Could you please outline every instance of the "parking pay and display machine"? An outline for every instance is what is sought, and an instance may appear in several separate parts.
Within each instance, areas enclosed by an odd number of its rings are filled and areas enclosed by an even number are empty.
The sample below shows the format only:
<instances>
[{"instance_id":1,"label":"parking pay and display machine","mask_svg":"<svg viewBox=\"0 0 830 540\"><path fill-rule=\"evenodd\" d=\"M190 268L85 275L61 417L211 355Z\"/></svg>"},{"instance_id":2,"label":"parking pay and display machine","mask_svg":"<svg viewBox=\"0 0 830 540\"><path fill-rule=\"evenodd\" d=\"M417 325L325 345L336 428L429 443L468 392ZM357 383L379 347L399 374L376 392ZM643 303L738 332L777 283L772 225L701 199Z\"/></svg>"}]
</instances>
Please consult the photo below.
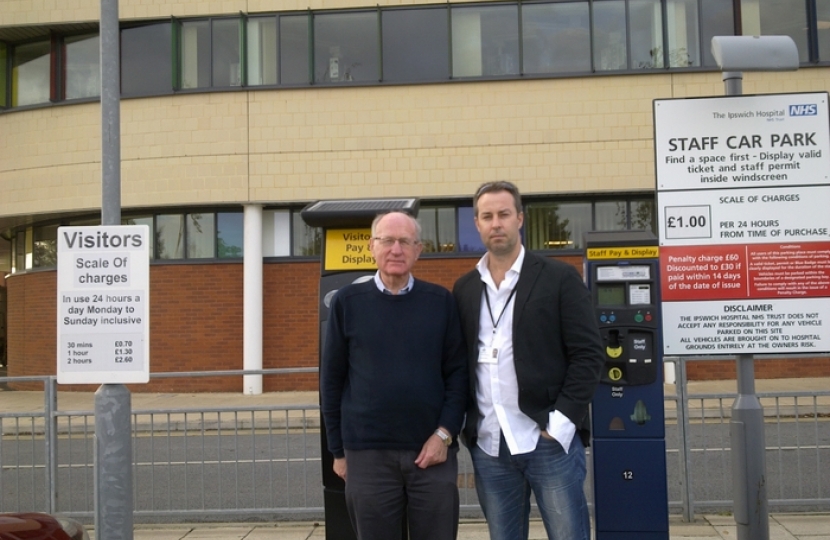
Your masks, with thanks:
<instances>
[{"instance_id":1,"label":"parking pay and display machine","mask_svg":"<svg viewBox=\"0 0 830 540\"><path fill-rule=\"evenodd\" d=\"M596 540L669 540L663 389L662 345L660 332L659 267L657 237L645 231L586 232L584 275L591 293L605 351L605 366L592 405L592 453L594 473L594 509Z\"/></svg>"},{"instance_id":2,"label":"parking pay and display machine","mask_svg":"<svg viewBox=\"0 0 830 540\"><path fill-rule=\"evenodd\" d=\"M379 214L395 210L404 211L416 217L420 202L416 199L369 199L361 200L318 201L310 204L301 211L301 217L307 225L323 229L321 276L319 292L319 349L321 358L325 341L327 322L332 298L339 289L349 284L371 279L377 269L369 248L372 221ZM326 540L356 540L356 535L351 525L345 502L345 482L333 473L333 456L328 450L324 419L321 415L321 457L324 498ZM407 524L404 519L401 539L406 536Z\"/></svg>"}]
</instances>

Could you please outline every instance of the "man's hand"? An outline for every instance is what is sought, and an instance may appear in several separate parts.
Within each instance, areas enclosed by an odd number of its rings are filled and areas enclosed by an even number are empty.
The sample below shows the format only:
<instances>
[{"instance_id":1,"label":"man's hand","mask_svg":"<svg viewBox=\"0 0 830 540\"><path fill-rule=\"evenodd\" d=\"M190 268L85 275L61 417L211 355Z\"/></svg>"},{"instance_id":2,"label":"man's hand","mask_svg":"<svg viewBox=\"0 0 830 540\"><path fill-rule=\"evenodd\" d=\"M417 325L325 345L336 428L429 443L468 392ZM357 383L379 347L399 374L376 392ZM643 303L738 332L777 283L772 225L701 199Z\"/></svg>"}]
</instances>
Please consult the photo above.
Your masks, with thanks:
<instances>
[{"instance_id":1,"label":"man's hand","mask_svg":"<svg viewBox=\"0 0 830 540\"><path fill-rule=\"evenodd\" d=\"M447 447L441 438L434 434L427 439L414 464L423 469L427 468L431 466L445 462L447 458Z\"/></svg>"},{"instance_id":2,"label":"man's hand","mask_svg":"<svg viewBox=\"0 0 830 540\"><path fill-rule=\"evenodd\" d=\"M346 479L347 469L346 458L345 457L341 458L335 458L333 465L333 470L337 476L341 478L345 481Z\"/></svg>"}]
</instances>

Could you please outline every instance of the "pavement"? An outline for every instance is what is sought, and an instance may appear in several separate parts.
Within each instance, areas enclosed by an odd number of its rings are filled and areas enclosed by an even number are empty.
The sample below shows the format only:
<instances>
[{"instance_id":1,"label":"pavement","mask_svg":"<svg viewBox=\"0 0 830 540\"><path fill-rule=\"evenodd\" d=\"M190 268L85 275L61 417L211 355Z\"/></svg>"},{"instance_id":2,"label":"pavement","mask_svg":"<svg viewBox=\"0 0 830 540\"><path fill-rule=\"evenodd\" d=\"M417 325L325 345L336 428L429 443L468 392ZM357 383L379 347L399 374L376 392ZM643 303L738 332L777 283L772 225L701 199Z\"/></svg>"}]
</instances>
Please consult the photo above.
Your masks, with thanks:
<instances>
[{"instance_id":1,"label":"pavement","mask_svg":"<svg viewBox=\"0 0 830 540\"><path fill-rule=\"evenodd\" d=\"M134 531L134 540L193 540L198 539L291 540L326 539L325 525L315 522L291 522L289 523L261 524L165 525L161 526L137 525ZM830 540L830 514L783 513L770 515L768 540ZM678 516L670 516L669 540L712 540L719 539L738 540L734 517L722 515L700 515L691 523L683 523ZM458 540L485 540L489 538L486 525L482 520L465 520L460 523ZM531 520L529 540L543 540L547 538L540 520Z\"/></svg>"},{"instance_id":2,"label":"pavement","mask_svg":"<svg viewBox=\"0 0 830 540\"><path fill-rule=\"evenodd\" d=\"M140 411L196 409L218 410L284 405L298 409L290 412L288 422L302 422L306 428L319 426L319 417L302 413L303 406L318 406L318 392L286 392L246 395L239 393L198 393L188 394L166 393L148 393L133 391L130 395L132 410L140 424ZM309 522L167 524L162 525L136 524L134 532L134 540L174 540L213 539L278 540L323 539L326 535L324 522ZM769 516L770 540L830 540L830 513L776 513ZM669 540L737 539L737 528L733 515L705 514L696 516L694 522L684 523L678 515L670 515ZM44 392L11 390L0 375L0 410L4 413L42 412L44 405ZM791 379L759 379L755 381L756 393L790 393L798 391L826 392L830 387L830 378L795 378ZM58 390L57 395L58 408L61 412L94 410L94 392L67 392ZM735 380L719 381L690 381L686 386L687 395L734 395L737 389ZM462 520L459 530L458 540L488 539L486 524L481 520ZM691 409L712 409L711 414L723 414L723 404L695 399L690 402ZM546 539L541 521L532 520L529 540ZM830 414L830 396L818 396L817 404L819 415ZM764 414L774 414L776 410L773 398L763 398ZM184 415L169 415L169 422L190 422ZM676 385L665 384L666 397L676 395ZM666 416L670 419L672 411L667 407ZM777 414L782 414L779 402ZM94 540L95 536L92 529L90 536ZM157 418L153 424L158 427Z\"/></svg>"}]
</instances>

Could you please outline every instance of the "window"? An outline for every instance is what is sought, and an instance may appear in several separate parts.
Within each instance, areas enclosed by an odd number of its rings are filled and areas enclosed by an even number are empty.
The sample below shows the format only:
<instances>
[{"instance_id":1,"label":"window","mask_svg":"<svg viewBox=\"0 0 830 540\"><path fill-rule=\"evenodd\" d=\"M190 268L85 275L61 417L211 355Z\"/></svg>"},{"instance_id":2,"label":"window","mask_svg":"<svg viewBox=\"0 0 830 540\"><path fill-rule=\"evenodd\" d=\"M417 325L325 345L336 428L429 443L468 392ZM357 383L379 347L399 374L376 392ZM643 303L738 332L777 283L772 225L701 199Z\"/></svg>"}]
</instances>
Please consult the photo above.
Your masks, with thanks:
<instances>
[{"instance_id":1,"label":"window","mask_svg":"<svg viewBox=\"0 0 830 540\"><path fill-rule=\"evenodd\" d=\"M391 9L382 11L383 81L394 82L444 80L449 79L449 42L448 11L444 7L424 9Z\"/></svg>"},{"instance_id":2,"label":"window","mask_svg":"<svg viewBox=\"0 0 830 540\"><path fill-rule=\"evenodd\" d=\"M221 212L216 214L216 220L217 224L216 231L217 257L221 259L232 258L241 258L244 253L244 222L243 213L239 212Z\"/></svg>"},{"instance_id":3,"label":"window","mask_svg":"<svg viewBox=\"0 0 830 540\"><path fill-rule=\"evenodd\" d=\"M287 85L308 85L312 80L310 73L310 58L309 15L300 15L298 16L280 16L280 84Z\"/></svg>"},{"instance_id":4,"label":"window","mask_svg":"<svg viewBox=\"0 0 830 540\"><path fill-rule=\"evenodd\" d=\"M50 55L51 47L49 41L40 41L34 43L19 45L14 48L12 66L12 106L16 107L46 103L50 102Z\"/></svg>"},{"instance_id":5,"label":"window","mask_svg":"<svg viewBox=\"0 0 830 540\"><path fill-rule=\"evenodd\" d=\"M454 252L456 247L456 230L455 207L441 207L435 208L421 207L418 214L418 220L421 225L422 229L421 239L424 253Z\"/></svg>"},{"instance_id":6,"label":"window","mask_svg":"<svg viewBox=\"0 0 830 540\"><path fill-rule=\"evenodd\" d=\"M534 250L557 249L580 249L583 245L583 233L592 230L591 202L564 202L562 203L531 203L526 205L524 225L528 248Z\"/></svg>"},{"instance_id":7,"label":"window","mask_svg":"<svg viewBox=\"0 0 830 540\"><path fill-rule=\"evenodd\" d=\"M190 213L185 216L187 240L187 247L186 258L190 259L207 258L215 258L215 215L212 213Z\"/></svg>"},{"instance_id":8,"label":"window","mask_svg":"<svg viewBox=\"0 0 830 540\"><path fill-rule=\"evenodd\" d=\"M818 54L819 56L817 60L824 61L830 60L830 3L826 2L818 2L816 7L817 13L816 22L817 28Z\"/></svg>"},{"instance_id":9,"label":"window","mask_svg":"<svg viewBox=\"0 0 830 540\"><path fill-rule=\"evenodd\" d=\"M522 4L523 73L532 74L583 72L589 72L591 68L590 45L590 25L589 4L585 1L572 2L527 4Z\"/></svg>"},{"instance_id":10,"label":"window","mask_svg":"<svg viewBox=\"0 0 830 540\"><path fill-rule=\"evenodd\" d=\"M100 71L100 39L98 34L69 37L65 38L63 44L64 61L63 94L63 99L75 99L96 97L100 95L101 84Z\"/></svg>"},{"instance_id":11,"label":"window","mask_svg":"<svg viewBox=\"0 0 830 540\"><path fill-rule=\"evenodd\" d=\"M789 35L794 41L798 50L800 62L807 62L809 58L809 52L807 36L807 3L803 1L789 1L785 2L758 2L756 10L744 9L742 13L743 35ZM817 5L824 2L816 2Z\"/></svg>"},{"instance_id":12,"label":"window","mask_svg":"<svg viewBox=\"0 0 830 540\"><path fill-rule=\"evenodd\" d=\"M171 43L172 27L170 23L163 23L124 29L121 33L121 91L123 96L134 96L157 95L171 92L173 87L172 76L172 62Z\"/></svg>"},{"instance_id":13,"label":"window","mask_svg":"<svg viewBox=\"0 0 830 540\"><path fill-rule=\"evenodd\" d=\"M149 243L148 250L150 259L154 259L154 234L152 234L154 230L153 223L153 216L136 216L134 217L122 218L122 225L148 225L148 235Z\"/></svg>"},{"instance_id":14,"label":"window","mask_svg":"<svg viewBox=\"0 0 830 540\"><path fill-rule=\"evenodd\" d=\"M376 11L370 12L354 12L315 14L314 19L314 82L319 83L338 82L379 81L378 20Z\"/></svg>"},{"instance_id":15,"label":"window","mask_svg":"<svg viewBox=\"0 0 830 540\"><path fill-rule=\"evenodd\" d=\"M132 28L127 28L121 31L121 96L148 96L162 94L169 94L173 89L173 66L171 50L172 46L172 27L170 23L164 23Z\"/></svg>"},{"instance_id":16,"label":"window","mask_svg":"<svg viewBox=\"0 0 830 540\"><path fill-rule=\"evenodd\" d=\"M7 108L9 105L7 87L7 81L8 79L6 66L8 61L8 46L4 43L0 42L0 108Z\"/></svg>"},{"instance_id":17,"label":"window","mask_svg":"<svg viewBox=\"0 0 830 540\"><path fill-rule=\"evenodd\" d=\"M180 214L161 214L156 217L155 239L156 253L157 259L183 259L185 254L184 243L184 216Z\"/></svg>"},{"instance_id":18,"label":"window","mask_svg":"<svg viewBox=\"0 0 830 540\"><path fill-rule=\"evenodd\" d=\"M699 39L700 31L698 17L698 0L668 0L666 4L667 33L668 41L668 61L670 67L685 67L695 65L701 65L701 49Z\"/></svg>"},{"instance_id":19,"label":"window","mask_svg":"<svg viewBox=\"0 0 830 540\"><path fill-rule=\"evenodd\" d=\"M274 15L270 17L258 17L248 19L246 32L247 74L247 84L251 86L268 85L274 85L278 84L277 69L277 56L278 50L277 37L277 19Z\"/></svg>"},{"instance_id":20,"label":"window","mask_svg":"<svg viewBox=\"0 0 830 540\"><path fill-rule=\"evenodd\" d=\"M310 256L322 254L322 228L310 227L303 221L299 211L292 212L293 246L293 256Z\"/></svg>"},{"instance_id":21,"label":"window","mask_svg":"<svg viewBox=\"0 0 830 540\"><path fill-rule=\"evenodd\" d=\"M657 233L657 229L655 215L654 199L633 200L629 202L630 206L628 228L634 230L648 230Z\"/></svg>"},{"instance_id":22,"label":"window","mask_svg":"<svg viewBox=\"0 0 830 540\"><path fill-rule=\"evenodd\" d=\"M625 4L622 0L605 0L593 2L593 24L592 33L594 45L594 67L597 71L620 70L627 69L627 38Z\"/></svg>"},{"instance_id":23,"label":"window","mask_svg":"<svg viewBox=\"0 0 830 540\"><path fill-rule=\"evenodd\" d=\"M212 87L233 87L241 85L241 61L240 38L240 19L221 19L212 21L212 45L210 50L212 61Z\"/></svg>"},{"instance_id":24,"label":"window","mask_svg":"<svg viewBox=\"0 0 830 540\"><path fill-rule=\"evenodd\" d=\"M180 45L181 59L181 88L231 87L241 85L240 19L214 19L206 21L186 21L181 23Z\"/></svg>"},{"instance_id":25,"label":"window","mask_svg":"<svg viewBox=\"0 0 830 540\"><path fill-rule=\"evenodd\" d=\"M27 235L25 230L17 232L17 233L13 239L12 252L13 272L22 272L27 269L26 260L27 247L26 242Z\"/></svg>"},{"instance_id":26,"label":"window","mask_svg":"<svg viewBox=\"0 0 830 540\"><path fill-rule=\"evenodd\" d=\"M262 252L264 257L288 256L292 255L291 228L292 213L288 210L264 210L262 218L263 219L262 228L263 233L262 244Z\"/></svg>"},{"instance_id":27,"label":"window","mask_svg":"<svg viewBox=\"0 0 830 540\"><path fill-rule=\"evenodd\" d=\"M716 66L717 64L711 52L711 38L715 36L724 35L734 35L734 15L732 5L728 2L724 2L721 0L700 0L701 4L701 27L703 56L702 65L709 66Z\"/></svg>"},{"instance_id":28,"label":"window","mask_svg":"<svg viewBox=\"0 0 830 540\"><path fill-rule=\"evenodd\" d=\"M458 207L457 217L458 216L457 226L458 234L458 252L482 252L486 250L475 225L473 207L471 206Z\"/></svg>"},{"instance_id":29,"label":"window","mask_svg":"<svg viewBox=\"0 0 830 540\"><path fill-rule=\"evenodd\" d=\"M38 227L33 228L32 268L40 268L55 267L57 263L57 234L58 224Z\"/></svg>"},{"instance_id":30,"label":"window","mask_svg":"<svg viewBox=\"0 0 830 540\"><path fill-rule=\"evenodd\" d=\"M630 68L637 69L661 68L665 66L663 54L662 10L660 0L629 0L629 27L631 61ZM680 59L678 63L688 66L689 62L685 57ZM679 51L673 51L677 55Z\"/></svg>"},{"instance_id":31,"label":"window","mask_svg":"<svg viewBox=\"0 0 830 540\"><path fill-rule=\"evenodd\" d=\"M601 231L626 230L628 227L628 218L627 205L626 201L610 201L598 202L594 204L595 216L595 225L592 230Z\"/></svg>"},{"instance_id":32,"label":"window","mask_svg":"<svg viewBox=\"0 0 830 540\"><path fill-rule=\"evenodd\" d=\"M518 6L514 5L499 5L497 6L476 6L452 7L451 13L452 39L452 68L454 77L470 77L518 75L520 66L519 57Z\"/></svg>"},{"instance_id":33,"label":"window","mask_svg":"<svg viewBox=\"0 0 830 540\"><path fill-rule=\"evenodd\" d=\"M180 37L181 64L180 88L202 88L210 86L210 64L209 21L188 21L181 24Z\"/></svg>"}]
</instances>

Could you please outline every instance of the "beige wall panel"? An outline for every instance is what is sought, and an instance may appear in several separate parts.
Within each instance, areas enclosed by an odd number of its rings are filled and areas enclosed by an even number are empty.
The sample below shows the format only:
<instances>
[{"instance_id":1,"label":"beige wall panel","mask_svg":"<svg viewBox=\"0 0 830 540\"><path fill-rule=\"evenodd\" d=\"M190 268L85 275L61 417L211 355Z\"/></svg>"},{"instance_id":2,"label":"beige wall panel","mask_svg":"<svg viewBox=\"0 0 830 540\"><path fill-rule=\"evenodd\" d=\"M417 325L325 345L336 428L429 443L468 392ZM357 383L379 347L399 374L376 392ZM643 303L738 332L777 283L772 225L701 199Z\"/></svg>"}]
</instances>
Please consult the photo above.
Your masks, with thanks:
<instances>
[{"instance_id":1,"label":"beige wall panel","mask_svg":"<svg viewBox=\"0 0 830 540\"><path fill-rule=\"evenodd\" d=\"M229 15L248 11L248 0L119 0L119 14L122 19L132 19L153 18L175 16L180 17L214 15ZM271 7L272 10L283 8Z\"/></svg>"},{"instance_id":2,"label":"beige wall panel","mask_svg":"<svg viewBox=\"0 0 830 540\"><path fill-rule=\"evenodd\" d=\"M183 156L209 156L246 155L248 151L248 120L247 93L242 92L192 94L154 98L126 100L122 102L121 120L122 124L122 160L168 159Z\"/></svg>"},{"instance_id":3,"label":"beige wall panel","mask_svg":"<svg viewBox=\"0 0 830 540\"><path fill-rule=\"evenodd\" d=\"M4 187L0 199L0 216L40 214L70 210L78 210L101 209L101 178L100 161L97 162L63 165L31 169L26 171L0 171L0 184Z\"/></svg>"},{"instance_id":4,"label":"beige wall panel","mask_svg":"<svg viewBox=\"0 0 830 540\"><path fill-rule=\"evenodd\" d=\"M336 9L360 7L373 8L379 6L383 7L388 6L417 6L433 4L443 5L447 4L446 0L384 0L377 2L346 0L284 0L276 4L271 0L247 0L248 9L248 13L283 11L302 10Z\"/></svg>"},{"instance_id":5,"label":"beige wall panel","mask_svg":"<svg viewBox=\"0 0 830 540\"><path fill-rule=\"evenodd\" d=\"M434 197L465 196L483 181L502 179L517 181L528 192L635 190L653 189L652 139L652 99L671 95L671 76L642 76L391 87L313 89L251 93L251 197L255 200L306 200L329 197L416 196Z\"/></svg>"},{"instance_id":6,"label":"beige wall panel","mask_svg":"<svg viewBox=\"0 0 830 540\"><path fill-rule=\"evenodd\" d=\"M100 108L97 103L62 107L52 107L4 114L0 120L0 133L13 135L0 137L0 172L12 170L21 171L87 162L100 159Z\"/></svg>"},{"instance_id":7,"label":"beige wall panel","mask_svg":"<svg viewBox=\"0 0 830 540\"><path fill-rule=\"evenodd\" d=\"M434 4L447 4L439 0L389 0L378 2L357 2L353 0L284 0L277 2L270 0L119 0L118 8L121 19L136 19L201 16L300 10L337 9L359 7L373 8L377 6L400 6ZM97 21L100 15L100 0L2 0L0 12L0 26L13 26L54 22L68 22Z\"/></svg>"},{"instance_id":8,"label":"beige wall panel","mask_svg":"<svg viewBox=\"0 0 830 540\"><path fill-rule=\"evenodd\" d=\"M124 207L153 207L177 205L243 203L248 199L248 164L246 156L238 155L225 155L213 156L202 155L196 156L122 162L122 203Z\"/></svg>"},{"instance_id":9,"label":"beige wall panel","mask_svg":"<svg viewBox=\"0 0 830 540\"><path fill-rule=\"evenodd\" d=\"M0 199L0 215L8 215L49 212L75 208L100 207L100 108L96 103L64 107L52 107L6 114L0 117L0 133L13 135L0 137L0 184L3 188L3 195Z\"/></svg>"},{"instance_id":10,"label":"beige wall panel","mask_svg":"<svg viewBox=\"0 0 830 540\"><path fill-rule=\"evenodd\" d=\"M160 205L228 202L243 203L248 199L248 94L244 92L229 92L180 95L157 98L127 100L122 103L122 198L125 206Z\"/></svg>"},{"instance_id":11,"label":"beige wall panel","mask_svg":"<svg viewBox=\"0 0 830 540\"><path fill-rule=\"evenodd\" d=\"M38 24L48 22L76 22L97 20L100 16L100 1L92 0L2 0L0 10L0 26L16 26L30 24Z\"/></svg>"}]
</instances>

